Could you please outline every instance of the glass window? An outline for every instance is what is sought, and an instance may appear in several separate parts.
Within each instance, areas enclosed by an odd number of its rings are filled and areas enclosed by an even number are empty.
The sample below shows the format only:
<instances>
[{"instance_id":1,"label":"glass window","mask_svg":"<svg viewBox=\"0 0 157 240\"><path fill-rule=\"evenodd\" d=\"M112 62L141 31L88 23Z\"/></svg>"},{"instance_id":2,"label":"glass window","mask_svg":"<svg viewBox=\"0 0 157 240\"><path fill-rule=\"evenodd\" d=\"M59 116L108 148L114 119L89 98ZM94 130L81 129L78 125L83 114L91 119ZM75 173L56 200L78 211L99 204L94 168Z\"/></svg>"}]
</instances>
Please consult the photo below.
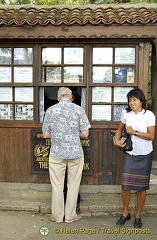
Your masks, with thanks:
<instances>
[{"instance_id":1,"label":"glass window","mask_svg":"<svg viewBox=\"0 0 157 240\"><path fill-rule=\"evenodd\" d=\"M135 48L115 48L115 64L135 64Z\"/></svg>"},{"instance_id":2,"label":"glass window","mask_svg":"<svg viewBox=\"0 0 157 240\"><path fill-rule=\"evenodd\" d=\"M93 67L93 83L111 83L112 81L112 67Z\"/></svg>"},{"instance_id":3,"label":"glass window","mask_svg":"<svg viewBox=\"0 0 157 240\"><path fill-rule=\"evenodd\" d=\"M2 83L7 82L11 82L11 67L7 67L3 66L5 67L0 67L0 82L4 82Z\"/></svg>"},{"instance_id":4,"label":"glass window","mask_svg":"<svg viewBox=\"0 0 157 240\"><path fill-rule=\"evenodd\" d=\"M83 48L64 48L64 64L83 64Z\"/></svg>"},{"instance_id":5,"label":"glass window","mask_svg":"<svg viewBox=\"0 0 157 240\"><path fill-rule=\"evenodd\" d=\"M33 60L32 48L14 48L14 64L32 64Z\"/></svg>"},{"instance_id":6,"label":"glass window","mask_svg":"<svg viewBox=\"0 0 157 240\"><path fill-rule=\"evenodd\" d=\"M51 83L83 83L83 70L84 72L83 64L84 48L80 47L65 47L63 48L54 47L50 48L42 48L42 64L44 64L44 66L42 66L42 82ZM45 66L45 64L49 64L49 67Z\"/></svg>"},{"instance_id":7,"label":"glass window","mask_svg":"<svg viewBox=\"0 0 157 240\"><path fill-rule=\"evenodd\" d=\"M64 82L67 83L82 83L83 81L83 67L65 67L64 70Z\"/></svg>"},{"instance_id":8,"label":"glass window","mask_svg":"<svg viewBox=\"0 0 157 240\"><path fill-rule=\"evenodd\" d=\"M93 87L92 90L92 102L97 102L97 103L101 102L99 103L104 102L111 102L111 87Z\"/></svg>"},{"instance_id":9,"label":"glass window","mask_svg":"<svg viewBox=\"0 0 157 240\"><path fill-rule=\"evenodd\" d=\"M114 87L114 102L120 102L127 103L127 93L134 88L132 87Z\"/></svg>"},{"instance_id":10,"label":"glass window","mask_svg":"<svg viewBox=\"0 0 157 240\"><path fill-rule=\"evenodd\" d=\"M11 64L11 48L0 48L0 64Z\"/></svg>"},{"instance_id":11,"label":"glass window","mask_svg":"<svg viewBox=\"0 0 157 240\"><path fill-rule=\"evenodd\" d=\"M39 90L39 101L40 103L39 108L39 112L40 116L38 117L40 117L40 121L38 122L43 123L44 117L44 113L45 113L47 109L46 108L44 112L44 105L46 105L44 98L44 94L45 96L44 91L44 87L41 87Z\"/></svg>"},{"instance_id":12,"label":"glass window","mask_svg":"<svg viewBox=\"0 0 157 240\"><path fill-rule=\"evenodd\" d=\"M103 47L103 48L101 47L97 48L99 47L95 47L94 49L93 47L93 64L112 64L113 60L113 48L107 48Z\"/></svg>"},{"instance_id":13,"label":"glass window","mask_svg":"<svg viewBox=\"0 0 157 240\"><path fill-rule=\"evenodd\" d=\"M15 87L15 101L18 102L33 102L33 87Z\"/></svg>"},{"instance_id":14,"label":"glass window","mask_svg":"<svg viewBox=\"0 0 157 240\"><path fill-rule=\"evenodd\" d=\"M12 108L12 104L0 104L0 119L3 120L12 120L13 118Z\"/></svg>"},{"instance_id":15,"label":"glass window","mask_svg":"<svg viewBox=\"0 0 157 240\"><path fill-rule=\"evenodd\" d=\"M17 83L31 83L33 80L33 71L32 67L14 67L14 82Z\"/></svg>"},{"instance_id":16,"label":"glass window","mask_svg":"<svg viewBox=\"0 0 157 240\"><path fill-rule=\"evenodd\" d=\"M42 48L42 64L61 64L61 48L57 48L54 47L50 48Z\"/></svg>"},{"instance_id":17,"label":"glass window","mask_svg":"<svg viewBox=\"0 0 157 240\"><path fill-rule=\"evenodd\" d=\"M9 102L13 100L12 89L12 87L0 87L0 102L4 102L2 101L6 102Z\"/></svg>"},{"instance_id":18,"label":"glass window","mask_svg":"<svg viewBox=\"0 0 157 240\"><path fill-rule=\"evenodd\" d=\"M34 108L32 104L15 104L15 120L33 120Z\"/></svg>"},{"instance_id":19,"label":"glass window","mask_svg":"<svg viewBox=\"0 0 157 240\"><path fill-rule=\"evenodd\" d=\"M111 105L92 105L92 121L111 121Z\"/></svg>"},{"instance_id":20,"label":"glass window","mask_svg":"<svg viewBox=\"0 0 157 240\"><path fill-rule=\"evenodd\" d=\"M77 92L81 97L81 105L88 110L87 115L91 116L90 120L95 121L99 124L98 121L119 121L120 111L127 106L127 93L132 89L138 85L137 76L138 58L139 54L135 54L138 49L138 44L122 43L115 43L111 44L100 41L81 43L74 43L66 41L67 42L58 42L50 43L50 41L39 43L28 43L24 45L20 42L19 46L15 41L11 47L6 47L7 42L0 50L0 104L2 111L0 109L0 119L13 120L33 120L36 122L42 122L43 116L47 108L57 102L57 90L60 86L64 86L77 88ZM39 100L40 103L37 109L34 104ZM53 96L49 97L49 93L53 89Z\"/></svg>"},{"instance_id":21,"label":"glass window","mask_svg":"<svg viewBox=\"0 0 157 240\"><path fill-rule=\"evenodd\" d=\"M92 101L91 105L92 111L92 121L111 121L115 122L116 121L120 121L121 113L123 109L126 109L127 105L127 94L131 89L132 91L133 87L117 87L113 86L111 87L92 87ZM110 105L108 104L106 103L110 103ZM113 97L112 95L113 92Z\"/></svg>"},{"instance_id":22,"label":"glass window","mask_svg":"<svg viewBox=\"0 0 157 240\"><path fill-rule=\"evenodd\" d=\"M135 67L115 67L114 82L119 83L134 83Z\"/></svg>"},{"instance_id":23,"label":"glass window","mask_svg":"<svg viewBox=\"0 0 157 240\"><path fill-rule=\"evenodd\" d=\"M121 115L123 110L126 109L127 105L114 105L114 119L112 120L116 121L120 121Z\"/></svg>"},{"instance_id":24,"label":"glass window","mask_svg":"<svg viewBox=\"0 0 157 240\"><path fill-rule=\"evenodd\" d=\"M0 120L34 120L34 89L31 85L33 82L33 47L13 47L11 48L0 48L0 83L6 83L10 86L0 87ZM27 86L27 82L28 84L29 86ZM21 103L25 102L25 104ZM20 82L20 87L19 85Z\"/></svg>"},{"instance_id":25,"label":"glass window","mask_svg":"<svg viewBox=\"0 0 157 240\"><path fill-rule=\"evenodd\" d=\"M42 82L47 82L56 83L60 83L61 81L61 67L43 67L42 70Z\"/></svg>"}]
</instances>

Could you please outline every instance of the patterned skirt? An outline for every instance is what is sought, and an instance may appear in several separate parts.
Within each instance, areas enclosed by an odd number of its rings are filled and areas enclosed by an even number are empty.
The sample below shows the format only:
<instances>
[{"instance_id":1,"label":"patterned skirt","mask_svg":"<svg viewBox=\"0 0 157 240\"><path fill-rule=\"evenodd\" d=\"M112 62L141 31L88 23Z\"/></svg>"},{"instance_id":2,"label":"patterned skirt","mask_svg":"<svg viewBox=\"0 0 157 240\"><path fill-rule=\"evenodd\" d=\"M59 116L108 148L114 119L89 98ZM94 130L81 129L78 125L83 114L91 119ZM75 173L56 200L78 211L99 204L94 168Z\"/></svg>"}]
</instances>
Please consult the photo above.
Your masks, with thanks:
<instances>
[{"instance_id":1,"label":"patterned skirt","mask_svg":"<svg viewBox=\"0 0 157 240\"><path fill-rule=\"evenodd\" d=\"M149 184L151 168L152 164L153 152L152 152L147 155L136 155L136 156L128 154L129 153L123 152L122 174L122 190L129 190L144 191L149 189Z\"/></svg>"}]
</instances>

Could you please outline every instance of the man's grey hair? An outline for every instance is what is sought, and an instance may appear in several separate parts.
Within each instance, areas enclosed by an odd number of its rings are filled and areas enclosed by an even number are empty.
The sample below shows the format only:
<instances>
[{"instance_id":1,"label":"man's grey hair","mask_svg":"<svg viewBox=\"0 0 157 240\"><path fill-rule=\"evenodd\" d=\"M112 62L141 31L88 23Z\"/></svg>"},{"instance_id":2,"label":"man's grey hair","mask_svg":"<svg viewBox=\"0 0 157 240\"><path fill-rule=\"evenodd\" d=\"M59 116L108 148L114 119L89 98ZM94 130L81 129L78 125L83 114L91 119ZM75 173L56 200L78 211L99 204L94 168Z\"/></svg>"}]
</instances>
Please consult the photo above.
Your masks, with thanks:
<instances>
[{"instance_id":1,"label":"man's grey hair","mask_svg":"<svg viewBox=\"0 0 157 240\"><path fill-rule=\"evenodd\" d=\"M66 87L60 87L58 91L58 98L63 97L66 95L72 95L72 91L68 88Z\"/></svg>"}]
</instances>

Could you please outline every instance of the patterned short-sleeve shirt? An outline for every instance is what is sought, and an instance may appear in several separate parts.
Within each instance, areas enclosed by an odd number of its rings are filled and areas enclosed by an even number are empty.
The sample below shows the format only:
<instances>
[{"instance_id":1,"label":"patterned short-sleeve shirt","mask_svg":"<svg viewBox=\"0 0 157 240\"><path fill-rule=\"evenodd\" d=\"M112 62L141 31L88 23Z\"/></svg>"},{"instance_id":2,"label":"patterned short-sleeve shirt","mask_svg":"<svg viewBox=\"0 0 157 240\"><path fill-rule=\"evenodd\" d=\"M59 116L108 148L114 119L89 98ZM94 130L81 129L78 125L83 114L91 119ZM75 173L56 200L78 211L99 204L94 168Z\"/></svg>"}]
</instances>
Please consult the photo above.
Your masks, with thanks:
<instances>
[{"instance_id":1,"label":"patterned short-sleeve shirt","mask_svg":"<svg viewBox=\"0 0 157 240\"><path fill-rule=\"evenodd\" d=\"M73 103L68 99L66 98L62 98L58 103L50 107L46 112L43 125L42 128L42 132L51 134L51 143L50 156L65 159L73 159L78 158L82 156L82 148L80 140L80 135L79 137L80 132L88 130L91 127L89 121L85 112L83 108Z\"/></svg>"}]
</instances>

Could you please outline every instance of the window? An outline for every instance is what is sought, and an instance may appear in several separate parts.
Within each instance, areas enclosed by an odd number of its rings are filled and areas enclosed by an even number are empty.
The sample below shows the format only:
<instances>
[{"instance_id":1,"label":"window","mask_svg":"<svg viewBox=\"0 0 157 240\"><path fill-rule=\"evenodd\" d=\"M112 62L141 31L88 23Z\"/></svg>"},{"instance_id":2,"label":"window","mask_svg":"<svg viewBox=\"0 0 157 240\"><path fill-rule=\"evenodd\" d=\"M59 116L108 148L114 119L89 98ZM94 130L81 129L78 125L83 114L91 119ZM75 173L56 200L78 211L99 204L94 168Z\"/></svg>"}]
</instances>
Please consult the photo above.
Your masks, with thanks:
<instances>
[{"instance_id":1,"label":"window","mask_svg":"<svg viewBox=\"0 0 157 240\"><path fill-rule=\"evenodd\" d=\"M0 120L30 120L34 121L34 90L32 86L27 86L28 83L33 85L33 48L20 47L22 48L12 47L14 48L0 48L0 84L1 82L0 89Z\"/></svg>"},{"instance_id":2,"label":"window","mask_svg":"<svg viewBox=\"0 0 157 240\"><path fill-rule=\"evenodd\" d=\"M91 121L97 123L103 121L115 122L120 120L121 111L126 108L127 100L126 96L129 91L133 88L132 84L135 85L135 68L136 64L135 59L136 47L93 47L92 58L92 78L91 89L92 87L91 96Z\"/></svg>"},{"instance_id":3,"label":"window","mask_svg":"<svg viewBox=\"0 0 157 240\"><path fill-rule=\"evenodd\" d=\"M95 39L95 43L71 43L59 43L54 41L54 43L21 43L21 45L15 43L6 47L0 47L0 121L18 123L22 121L22 123L42 123L45 112L49 106L57 103L57 92L59 87L64 86L76 88L77 92L81 99L81 106L85 109L91 123L94 124L114 124L120 120L121 111L126 108L127 102L126 95L131 89L138 86L138 50L139 52L138 44L114 43L103 43Z\"/></svg>"},{"instance_id":4,"label":"window","mask_svg":"<svg viewBox=\"0 0 157 240\"><path fill-rule=\"evenodd\" d=\"M42 82L51 83L82 83L83 81L83 48L79 47L66 47L62 48L54 47L49 47L47 48L42 48Z\"/></svg>"}]
</instances>

